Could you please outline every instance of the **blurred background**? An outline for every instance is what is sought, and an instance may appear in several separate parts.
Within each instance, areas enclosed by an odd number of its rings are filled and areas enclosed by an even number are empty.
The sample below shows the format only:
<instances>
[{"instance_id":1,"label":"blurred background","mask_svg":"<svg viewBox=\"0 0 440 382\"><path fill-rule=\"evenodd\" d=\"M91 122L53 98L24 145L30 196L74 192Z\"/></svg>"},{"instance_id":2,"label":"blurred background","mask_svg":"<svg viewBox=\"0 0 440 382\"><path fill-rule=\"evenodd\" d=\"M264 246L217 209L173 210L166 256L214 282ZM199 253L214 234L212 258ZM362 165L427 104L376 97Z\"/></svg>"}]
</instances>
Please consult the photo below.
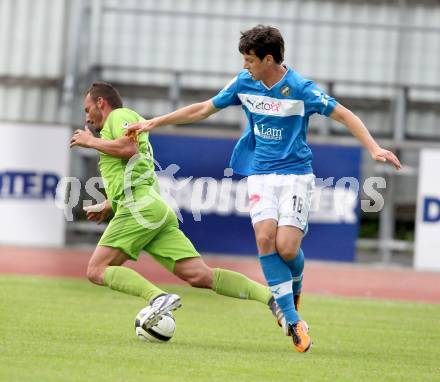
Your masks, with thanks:
<instances>
[{"instance_id":1,"label":"blurred background","mask_svg":"<svg viewBox=\"0 0 440 382\"><path fill-rule=\"evenodd\" d=\"M354 177L360 180L361 187L354 207L341 218L333 219L335 187L322 211L311 217L311 230L305 242L306 255L316 259L401 264L422 269L440 269L440 261L434 252L440 236L440 184L421 180L434 178L440 162L440 2L432 0L376 0L367 2L355 0L163 0L159 1L139 0L0 0L0 127L2 131L0 146L0 239L3 244L45 246L75 246L96 243L104 228L87 222L82 211L82 200L95 200L85 187L88 180L98 175L96 152L80 149L68 150L68 140L73 130L84 125L82 102L85 91L92 81L108 81L119 90L127 106L147 118L163 114L185 105L213 97L242 68L242 60L237 48L240 32L261 23L276 26L283 34L286 45L285 63L313 81L358 115L381 144L397 153L404 166L402 172L374 162L345 128L329 119L315 116L310 122L309 139L315 153L314 167L317 177ZM249 255L256 252L249 219L239 208L242 187L239 178L229 179L224 172L233 146L245 126L244 114L236 106L195 125L163 128L151 137L163 184L172 186L177 207L182 211L183 229L202 252ZM64 176L78 177L81 185L78 205L72 212L73 221L57 207L56 183ZM375 187L385 200L384 209L367 213L360 210L361 200L370 200L361 186L368 177L383 177L387 183L385 188ZM197 201L192 200L197 180L210 176L218 180L206 185ZM194 221L193 211L195 204L202 214L201 221ZM162 171L172 164L178 164L178 172ZM186 186L179 187L179 179L192 178Z\"/></svg>"}]
</instances>

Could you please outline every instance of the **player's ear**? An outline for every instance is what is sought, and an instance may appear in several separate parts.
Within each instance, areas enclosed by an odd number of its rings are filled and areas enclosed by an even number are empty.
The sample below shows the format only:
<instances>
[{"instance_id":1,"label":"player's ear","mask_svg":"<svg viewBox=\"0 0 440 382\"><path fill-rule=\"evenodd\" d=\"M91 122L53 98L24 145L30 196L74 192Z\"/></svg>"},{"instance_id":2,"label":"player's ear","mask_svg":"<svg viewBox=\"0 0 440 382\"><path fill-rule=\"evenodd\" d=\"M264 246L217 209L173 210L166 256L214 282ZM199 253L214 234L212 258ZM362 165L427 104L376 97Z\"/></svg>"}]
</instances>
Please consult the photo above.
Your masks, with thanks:
<instances>
[{"instance_id":1,"label":"player's ear","mask_svg":"<svg viewBox=\"0 0 440 382\"><path fill-rule=\"evenodd\" d=\"M272 64L274 61L273 56L269 54L267 55L263 58L263 63L268 64Z\"/></svg>"},{"instance_id":2,"label":"player's ear","mask_svg":"<svg viewBox=\"0 0 440 382\"><path fill-rule=\"evenodd\" d=\"M96 105L99 107L97 108L103 109L104 104L105 100L101 97L98 97L96 103Z\"/></svg>"}]
</instances>

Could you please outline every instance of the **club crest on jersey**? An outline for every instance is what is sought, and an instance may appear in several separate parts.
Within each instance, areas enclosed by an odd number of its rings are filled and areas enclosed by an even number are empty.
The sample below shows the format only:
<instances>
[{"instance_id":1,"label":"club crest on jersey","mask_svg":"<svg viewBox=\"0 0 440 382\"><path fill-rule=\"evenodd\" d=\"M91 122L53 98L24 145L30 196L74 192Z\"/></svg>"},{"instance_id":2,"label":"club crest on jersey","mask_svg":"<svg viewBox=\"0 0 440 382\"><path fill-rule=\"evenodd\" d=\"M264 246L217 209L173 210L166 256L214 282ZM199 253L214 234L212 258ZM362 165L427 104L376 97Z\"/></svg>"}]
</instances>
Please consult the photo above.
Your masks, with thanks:
<instances>
[{"instance_id":1,"label":"club crest on jersey","mask_svg":"<svg viewBox=\"0 0 440 382\"><path fill-rule=\"evenodd\" d=\"M291 91L292 90L288 87L290 86L285 85L285 86L281 88L281 94L286 97L290 95Z\"/></svg>"}]
</instances>

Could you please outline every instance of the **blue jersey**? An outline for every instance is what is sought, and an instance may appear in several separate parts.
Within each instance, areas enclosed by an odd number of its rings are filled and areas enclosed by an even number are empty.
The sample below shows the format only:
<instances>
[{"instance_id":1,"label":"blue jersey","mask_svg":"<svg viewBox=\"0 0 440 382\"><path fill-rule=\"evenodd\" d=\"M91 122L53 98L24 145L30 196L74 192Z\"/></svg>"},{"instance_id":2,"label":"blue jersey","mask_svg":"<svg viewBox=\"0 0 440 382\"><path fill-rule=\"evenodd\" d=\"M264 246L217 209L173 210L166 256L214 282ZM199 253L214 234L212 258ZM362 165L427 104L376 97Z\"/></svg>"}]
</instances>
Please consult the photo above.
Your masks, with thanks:
<instances>
[{"instance_id":1,"label":"blue jersey","mask_svg":"<svg viewBox=\"0 0 440 382\"><path fill-rule=\"evenodd\" d=\"M312 81L303 78L291 68L288 68L282 79L270 88L260 81L253 80L247 70L242 71L222 90L212 99L213 105L219 109L234 105L241 105L248 119L247 128L234 149L230 165L236 173L246 176L257 174L305 174L312 173L312 153L306 142L306 136L309 118L312 114L317 113L328 116L336 106L336 101L327 95Z\"/></svg>"}]
</instances>

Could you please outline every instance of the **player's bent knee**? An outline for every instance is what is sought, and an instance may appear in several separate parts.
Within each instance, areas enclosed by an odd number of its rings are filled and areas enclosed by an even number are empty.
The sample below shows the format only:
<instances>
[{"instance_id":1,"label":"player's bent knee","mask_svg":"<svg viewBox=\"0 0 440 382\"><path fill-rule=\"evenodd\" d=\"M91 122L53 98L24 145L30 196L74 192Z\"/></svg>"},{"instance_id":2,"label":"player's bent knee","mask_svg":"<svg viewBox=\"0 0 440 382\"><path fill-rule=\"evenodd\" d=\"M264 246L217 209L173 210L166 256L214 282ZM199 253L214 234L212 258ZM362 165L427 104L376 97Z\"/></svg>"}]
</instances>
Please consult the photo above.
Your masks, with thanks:
<instances>
[{"instance_id":1,"label":"player's bent knee","mask_svg":"<svg viewBox=\"0 0 440 382\"><path fill-rule=\"evenodd\" d=\"M101 268L93 267L89 266L87 269L87 276L88 280L95 284L99 285L103 285L104 284L103 275L105 270L99 269Z\"/></svg>"},{"instance_id":2,"label":"player's bent knee","mask_svg":"<svg viewBox=\"0 0 440 382\"><path fill-rule=\"evenodd\" d=\"M201 288L212 288L212 271L204 270L192 274L187 277L186 280L192 287Z\"/></svg>"},{"instance_id":3,"label":"player's bent knee","mask_svg":"<svg viewBox=\"0 0 440 382\"><path fill-rule=\"evenodd\" d=\"M212 288L213 278L213 270L200 258L192 258L177 262L173 272L176 276L190 284L191 286L199 288Z\"/></svg>"},{"instance_id":4,"label":"player's bent knee","mask_svg":"<svg viewBox=\"0 0 440 382\"><path fill-rule=\"evenodd\" d=\"M208 285L205 279L200 277L192 277L187 280L189 284L193 287L200 288L210 288L206 285Z\"/></svg>"},{"instance_id":5,"label":"player's bent knee","mask_svg":"<svg viewBox=\"0 0 440 382\"><path fill-rule=\"evenodd\" d=\"M278 254L285 260L291 260L295 258L298 253L300 246L300 241L299 243L295 243L288 245L282 246L278 246L277 249Z\"/></svg>"}]
</instances>

